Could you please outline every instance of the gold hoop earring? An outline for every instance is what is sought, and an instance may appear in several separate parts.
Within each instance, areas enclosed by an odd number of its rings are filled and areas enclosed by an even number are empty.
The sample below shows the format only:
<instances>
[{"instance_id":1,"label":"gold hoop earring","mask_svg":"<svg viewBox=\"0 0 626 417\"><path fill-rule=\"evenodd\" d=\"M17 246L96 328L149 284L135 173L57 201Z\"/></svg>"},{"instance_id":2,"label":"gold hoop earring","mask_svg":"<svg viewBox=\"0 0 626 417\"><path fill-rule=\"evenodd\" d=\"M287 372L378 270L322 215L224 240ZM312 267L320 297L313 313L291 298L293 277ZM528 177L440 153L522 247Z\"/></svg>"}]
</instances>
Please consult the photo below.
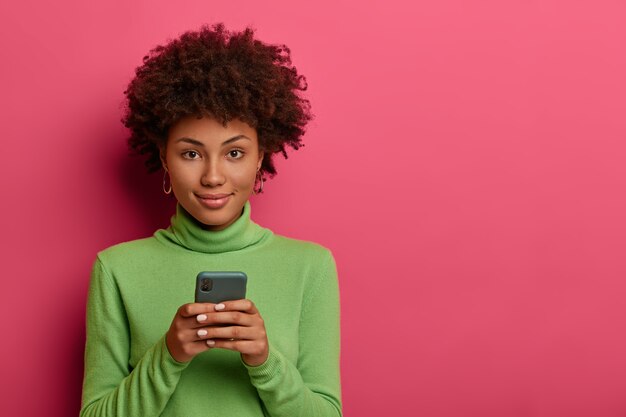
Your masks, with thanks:
<instances>
[{"instance_id":1,"label":"gold hoop earring","mask_svg":"<svg viewBox=\"0 0 626 417\"><path fill-rule=\"evenodd\" d=\"M163 180L163 190L166 195L168 195L172 192L171 181L171 177L170 180L170 184L168 189L167 190L165 186L166 182L166 179L168 172L169 171L165 170Z\"/></svg>"},{"instance_id":2,"label":"gold hoop earring","mask_svg":"<svg viewBox=\"0 0 626 417\"><path fill-rule=\"evenodd\" d=\"M260 170L258 170L255 179L255 185L253 188L253 194L256 194L254 195L261 193L263 190L264 182L262 174L261 175ZM260 179L260 186L258 190L256 188L255 190L256 184L259 179Z\"/></svg>"}]
</instances>

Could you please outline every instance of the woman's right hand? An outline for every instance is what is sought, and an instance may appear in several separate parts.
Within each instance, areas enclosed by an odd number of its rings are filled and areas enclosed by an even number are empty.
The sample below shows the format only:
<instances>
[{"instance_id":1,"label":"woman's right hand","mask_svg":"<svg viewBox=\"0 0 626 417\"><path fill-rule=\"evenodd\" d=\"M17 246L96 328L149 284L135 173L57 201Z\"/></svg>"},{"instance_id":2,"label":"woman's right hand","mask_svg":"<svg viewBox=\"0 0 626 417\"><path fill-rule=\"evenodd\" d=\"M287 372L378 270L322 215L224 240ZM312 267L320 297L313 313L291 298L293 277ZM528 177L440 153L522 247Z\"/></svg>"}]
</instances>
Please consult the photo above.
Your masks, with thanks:
<instances>
[{"instance_id":1,"label":"woman's right hand","mask_svg":"<svg viewBox=\"0 0 626 417\"><path fill-rule=\"evenodd\" d=\"M195 355L212 348L207 345L204 339L198 335L198 330L203 327L206 327L206 323L198 322L203 319L200 315L215 312L215 304L209 303L190 303L183 305L178 309L169 329L166 335L166 345L172 357L179 362L189 362Z\"/></svg>"}]
</instances>

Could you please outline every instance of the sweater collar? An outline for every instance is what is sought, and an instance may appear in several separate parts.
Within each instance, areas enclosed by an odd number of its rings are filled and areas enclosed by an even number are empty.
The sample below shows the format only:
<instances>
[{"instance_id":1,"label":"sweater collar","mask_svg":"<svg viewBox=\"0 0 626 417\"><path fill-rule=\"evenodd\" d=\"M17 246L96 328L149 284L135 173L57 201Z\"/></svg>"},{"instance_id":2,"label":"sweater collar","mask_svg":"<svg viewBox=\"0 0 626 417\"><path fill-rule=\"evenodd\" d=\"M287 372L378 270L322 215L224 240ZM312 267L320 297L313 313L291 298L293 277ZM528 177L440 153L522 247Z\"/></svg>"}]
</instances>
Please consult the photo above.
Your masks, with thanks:
<instances>
[{"instance_id":1,"label":"sweater collar","mask_svg":"<svg viewBox=\"0 0 626 417\"><path fill-rule=\"evenodd\" d=\"M193 251L208 253L221 253L239 250L256 244L268 238L272 233L269 229L263 228L251 220L251 209L250 202L246 200L241 216L226 228L218 231L211 231L204 229L200 223L177 202L176 207L176 213L171 218L171 225L166 229L161 229L154 233L156 237L162 237L173 243L177 244Z\"/></svg>"}]
</instances>

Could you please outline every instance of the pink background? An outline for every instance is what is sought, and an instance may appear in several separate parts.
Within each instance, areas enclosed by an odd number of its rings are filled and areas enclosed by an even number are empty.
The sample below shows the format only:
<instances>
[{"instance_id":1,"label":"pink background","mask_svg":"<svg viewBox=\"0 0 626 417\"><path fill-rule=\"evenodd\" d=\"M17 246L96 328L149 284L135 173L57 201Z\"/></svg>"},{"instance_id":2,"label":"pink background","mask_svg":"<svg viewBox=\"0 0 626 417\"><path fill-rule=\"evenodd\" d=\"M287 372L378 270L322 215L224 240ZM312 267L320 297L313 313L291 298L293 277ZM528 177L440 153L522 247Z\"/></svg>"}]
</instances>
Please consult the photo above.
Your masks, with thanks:
<instances>
[{"instance_id":1,"label":"pink background","mask_svg":"<svg viewBox=\"0 0 626 417\"><path fill-rule=\"evenodd\" d=\"M252 23L263 41L287 43L296 65L308 78L315 119L305 137L307 146L279 163L279 175L266 184L267 193L252 200L254 220L280 234L319 242L332 249L338 262L342 301L342 367L345 416L568 416L626 416L626 195L626 4L622 1L537 0L339 1L208 2L122 1L2 2L0 87L3 143L1 219L3 236L1 296L3 368L0 416L69 416L78 414L83 370L84 314L89 271L97 251L117 242L146 236L168 224L172 208L161 193L160 175L145 175L141 161L126 156L125 131L120 122L122 93L147 50L203 23L222 21L235 30Z\"/></svg>"}]
</instances>

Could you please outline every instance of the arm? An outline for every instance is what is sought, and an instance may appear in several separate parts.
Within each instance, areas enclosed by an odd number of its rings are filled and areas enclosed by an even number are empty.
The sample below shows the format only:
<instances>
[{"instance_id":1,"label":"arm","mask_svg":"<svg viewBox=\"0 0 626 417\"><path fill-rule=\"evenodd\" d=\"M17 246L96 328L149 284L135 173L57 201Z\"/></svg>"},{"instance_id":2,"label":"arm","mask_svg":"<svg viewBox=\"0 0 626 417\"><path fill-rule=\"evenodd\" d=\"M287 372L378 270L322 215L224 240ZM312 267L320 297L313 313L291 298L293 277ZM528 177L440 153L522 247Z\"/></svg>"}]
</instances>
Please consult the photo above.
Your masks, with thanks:
<instances>
[{"instance_id":1,"label":"arm","mask_svg":"<svg viewBox=\"0 0 626 417\"><path fill-rule=\"evenodd\" d=\"M262 364L255 367L244 364L248 370L251 381L256 388L268 412L272 417L303 416L337 417L342 415L339 360L340 348L340 322L339 293L336 266L332 254L328 251L325 256L320 275L312 287L311 293L305 295L300 324L299 357L297 367L285 358L270 343L268 359Z\"/></svg>"},{"instance_id":2,"label":"arm","mask_svg":"<svg viewBox=\"0 0 626 417\"><path fill-rule=\"evenodd\" d=\"M85 367L80 417L109 416L159 416L175 389L181 373L186 367L188 363L179 363L172 358L165 343L165 336L158 340L144 355L133 370L129 371L130 342L129 327L124 307L118 289L98 257L92 269L87 306L86 346L85 351Z\"/></svg>"}]
</instances>

